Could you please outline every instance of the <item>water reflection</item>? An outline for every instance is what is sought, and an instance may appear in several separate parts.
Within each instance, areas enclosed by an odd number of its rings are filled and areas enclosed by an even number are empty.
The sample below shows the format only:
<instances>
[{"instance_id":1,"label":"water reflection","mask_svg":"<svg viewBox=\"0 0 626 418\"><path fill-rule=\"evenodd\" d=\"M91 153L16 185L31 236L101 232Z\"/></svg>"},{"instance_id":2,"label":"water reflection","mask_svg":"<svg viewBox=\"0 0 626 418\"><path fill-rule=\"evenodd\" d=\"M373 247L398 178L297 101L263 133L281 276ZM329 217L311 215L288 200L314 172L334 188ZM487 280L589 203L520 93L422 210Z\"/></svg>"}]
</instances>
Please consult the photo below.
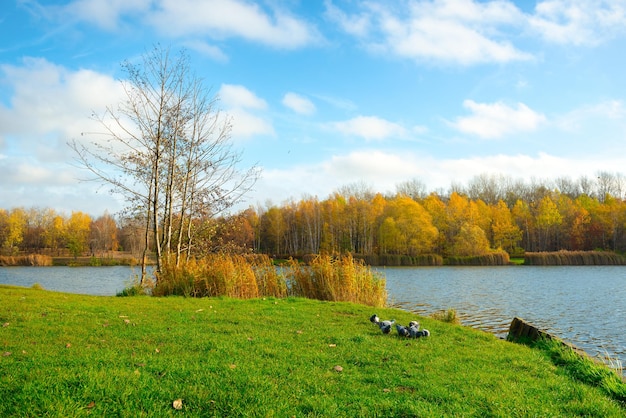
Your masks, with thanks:
<instances>
[{"instance_id":1,"label":"water reflection","mask_svg":"<svg viewBox=\"0 0 626 418\"><path fill-rule=\"evenodd\" d=\"M608 355L626 364L626 336L620 331L626 310L626 266L567 266L549 267L513 266L508 267L460 267L380 268L386 277L390 304L423 315L429 315L438 311L452 308L456 310L463 324L488 331L504 338L512 319L517 316L584 349L592 355Z\"/></svg>"}]
</instances>

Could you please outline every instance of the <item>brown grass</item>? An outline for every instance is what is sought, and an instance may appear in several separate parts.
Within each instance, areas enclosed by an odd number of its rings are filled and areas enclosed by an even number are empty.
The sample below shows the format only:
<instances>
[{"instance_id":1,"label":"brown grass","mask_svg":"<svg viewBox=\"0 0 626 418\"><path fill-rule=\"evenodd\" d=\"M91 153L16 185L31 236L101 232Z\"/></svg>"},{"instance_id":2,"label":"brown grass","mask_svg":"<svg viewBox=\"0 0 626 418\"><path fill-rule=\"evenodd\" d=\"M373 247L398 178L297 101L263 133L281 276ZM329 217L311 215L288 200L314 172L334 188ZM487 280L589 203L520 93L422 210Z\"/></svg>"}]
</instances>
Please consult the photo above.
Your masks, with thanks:
<instances>
[{"instance_id":1,"label":"brown grass","mask_svg":"<svg viewBox=\"0 0 626 418\"><path fill-rule=\"evenodd\" d=\"M155 296L178 295L198 297L211 296L224 296L244 299L269 296L274 297L295 296L321 300L354 302L375 306L384 306L387 298L384 278L375 273L361 261L354 260L351 256L336 258L328 256L317 256L307 265L291 260L283 267L275 267L268 256L247 257L239 255L213 254L201 259L188 261L177 266L172 262L164 263L161 274L157 278L157 283L152 292Z\"/></svg>"},{"instance_id":2,"label":"brown grass","mask_svg":"<svg viewBox=\"0 0 626 418\"><path fill-rule=\"evenodd\" d=\"M30 255L18 256L0 256L0 266L53 266L52 257L44 255L36 254L28 254Z\"/></svg>"},{"instance_id":3,"label":"brown grass","mask_svg":"<svg viewBox=\"0 0 626 418\"><path fill-rule=\"evenodd\" d=\"M374 306L384 306L387 298L386 283L385 279L373 271L361 261L353 259L350 255L337 258L326 255L319 255L307 265L303 265L292 260L289 264L289 282L291 290L294 295L321 300L354 302Z\"/></svg>"},{"instance_id":4,"label":"brown grass","mask_svg":"<svg viewBox=\"0 0 626 418\"><path fill-rule=\"evenodd\" d=\"M604 251L569 251L564 250L555 252L526 252L525 257L524 264L529 265L626 265L626 258L616 253Z\"/></svg>"},{"instance_id":5,"label":"brown grass","mask_svg":"<svg viewBox=\"0 0 626 418\"><path fill-rule=\"evenodd\" d=\"M509 254L505 251L497 251L484 255L463 257L453 256L449 257L444 260L444 265L463 266L491 266L508 265L510 261Z\"/></svg>"}]
</instances>

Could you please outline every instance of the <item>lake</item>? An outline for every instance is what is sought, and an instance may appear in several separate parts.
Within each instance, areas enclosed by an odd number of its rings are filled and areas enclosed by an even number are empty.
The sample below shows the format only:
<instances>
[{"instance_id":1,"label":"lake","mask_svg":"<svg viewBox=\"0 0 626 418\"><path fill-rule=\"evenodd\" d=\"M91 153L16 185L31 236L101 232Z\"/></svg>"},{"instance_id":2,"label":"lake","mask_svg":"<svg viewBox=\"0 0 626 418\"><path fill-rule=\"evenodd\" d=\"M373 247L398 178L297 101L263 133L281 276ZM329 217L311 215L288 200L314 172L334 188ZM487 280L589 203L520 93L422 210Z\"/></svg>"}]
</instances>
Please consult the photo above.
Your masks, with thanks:
<instances>
[{"instance_id":1,"label":"lake","mask_svg":"<svg viewBox=\"0 0 626 418\"><path fill-rule=\"evenodd\" d=\"M626 319L626 266L513 266L491 267L445 267L411 267L375 268L386 276L390 305L422 315L428 315L441 310L455 309L463 324L490 332L504 338L512 319L516 316L585 350L592 355L608 355L626 365L626 334L620 330ZM0 283L30 287L36 282L48 290L104 296L114 295L129 285L132 278L141 273L138 267L117 266L113 267L0 267Z\"/></svg>"},{"instance_id":2,"label":"lake","mask_svg":"<svg viewBox=\"0 0 626 418\"><path fill-rule=\"evenodd\" d=\"M455 309L463 324L488 331L505 338L511 321L516 316L583 349L592 355L608 355L626 365L626 334L621 330L626 318L626 266L529 266L465 267L377 268L386 275L390 304L423 315L428 315L440 310Z\"/></svg>"}]
</instances>

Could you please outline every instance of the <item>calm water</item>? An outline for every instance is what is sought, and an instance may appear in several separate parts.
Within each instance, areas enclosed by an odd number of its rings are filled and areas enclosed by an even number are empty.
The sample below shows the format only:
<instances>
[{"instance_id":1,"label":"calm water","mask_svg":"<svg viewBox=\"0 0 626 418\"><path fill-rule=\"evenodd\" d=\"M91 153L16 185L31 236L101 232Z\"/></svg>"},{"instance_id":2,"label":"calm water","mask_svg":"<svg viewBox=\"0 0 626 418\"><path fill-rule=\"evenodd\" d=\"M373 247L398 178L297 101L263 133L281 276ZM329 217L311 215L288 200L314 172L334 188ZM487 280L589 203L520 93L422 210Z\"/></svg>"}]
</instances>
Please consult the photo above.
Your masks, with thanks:
<instances>
[{"instance_id":1,"label":"calm water","mask_svg":"<svg viewBox=\"0 0 626 418\"><path fill-rule=\"evenodd\" d=\"M72 293L106 296L115 295L129 285L133 277L141 274L141 267L115 266L109 267L0 267L0 284L8 284L29 287L36 283L40 284L44 289Z\"/></svg>"},{"instance_id":2,"label":"calm water","mask_svg":"<svg viewBox=\"0 0 626 418\"><path fill-rule=\"evenodd\" d=\"M403 309L426 315L439 311L452 308L456 310L464 324L491 332L504 338L512 319L516 316L585 350L591 355L606 354L626 365L626 333L622 330L626 316L626 266L558 266L550 267L528 266L507 266L503 267L458 267L380 268L386 277L390 303Z\"/></svg>"},{"instance_id":3,"label":"calm water","mask_svg":"<svg viewBox=\"0 0 626 418\"><path fill-rule=\"evenodd\" d=\"M626 316L626 266L580 266L564 267L507 266L503 267L453 267L379 268L386 276L390 304L423 315L451 308L455 309L465 325L485 330L504 338L512 319L517 316L584 349L591 354L608 354L626 364L626 333L622 331ZM132 278L141 272L139 268L119 267L0 267L0 283L29 287L38 282L47 290L96 295L114 295L129 285Z\"/></svg>"}]
</instances>

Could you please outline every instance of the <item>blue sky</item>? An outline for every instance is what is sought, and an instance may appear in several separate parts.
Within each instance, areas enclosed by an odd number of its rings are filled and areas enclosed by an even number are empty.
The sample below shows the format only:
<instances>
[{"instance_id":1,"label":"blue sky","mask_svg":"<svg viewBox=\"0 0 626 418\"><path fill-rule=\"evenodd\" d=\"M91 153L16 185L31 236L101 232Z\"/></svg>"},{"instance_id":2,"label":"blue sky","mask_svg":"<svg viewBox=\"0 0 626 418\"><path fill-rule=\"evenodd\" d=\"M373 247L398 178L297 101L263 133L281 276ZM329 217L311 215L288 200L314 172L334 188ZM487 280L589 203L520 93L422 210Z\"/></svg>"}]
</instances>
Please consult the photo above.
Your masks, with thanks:
<instances>
[{"instance_id":1,"label":"blue sky","mask_svg":"<svg viewBox=\"0 0 626 418\"><path fill-rule=\"evenodd\" d=\"M393 192L398 183L417 178L430 190L446 190L482 174L504 175L519 180L594 177L598 171L626 173L626 0L548 0L544 1L408 0L389 1L319 0L271 0L254 2L239 0L4 0L0 12L0 207L49 207L62 211L81 210L93 215L120 210L121 204L101 186L81 180L86 174L72 165L73 153L66 143L98 128L88 116L122 100L120 62L135 59L158 43L176 50L187 48L193 69L220 99L220 108L233 117L232 142L242 153L242 169L256 163L264 172L245 205L279 204L308 195L323 198L343 186L360 183L382 193Z\"/></svg>"}]
</instances>

